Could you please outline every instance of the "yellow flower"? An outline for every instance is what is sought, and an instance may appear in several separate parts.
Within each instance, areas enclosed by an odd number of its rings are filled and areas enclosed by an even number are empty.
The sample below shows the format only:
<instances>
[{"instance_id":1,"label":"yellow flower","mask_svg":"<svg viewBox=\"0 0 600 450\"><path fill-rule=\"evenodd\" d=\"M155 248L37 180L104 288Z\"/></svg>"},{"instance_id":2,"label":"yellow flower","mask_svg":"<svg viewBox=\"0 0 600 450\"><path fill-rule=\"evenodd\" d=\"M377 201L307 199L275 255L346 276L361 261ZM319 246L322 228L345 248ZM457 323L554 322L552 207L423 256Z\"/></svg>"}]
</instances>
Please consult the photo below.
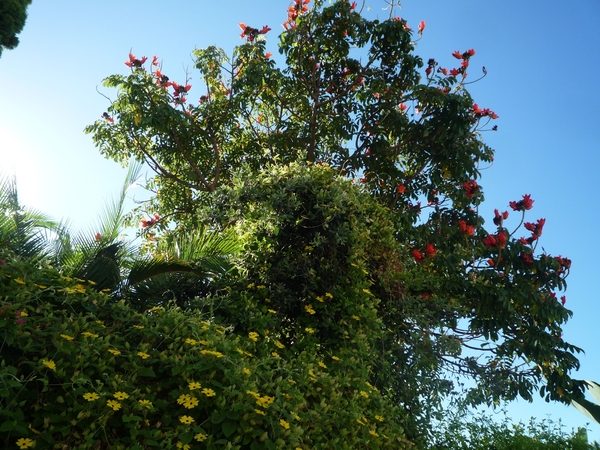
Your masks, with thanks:
<instances>
[{"instance_id":1,"label":"yellow flower","mask_svg":"<svg viewBox=\"0 0 600 450\"><path fill-rule=\"evenodd\" d=\"M341 361L341 360L340 358L336 356L332 356L331 358L336 361Z\"/></svg>"},{"instance_id":2,"label":"yellow flower","mask_svg":"<svg viewBox=\"0 0 600 450\"><path fill-rule=\"evenodd\" d=\"M149 401L144 399L145 400L139 400L138 402L140 405L149 409L152 408L152 402Z\"/></svg>"},{"instance_id":3,"label":"yellow flower","mask_svg":"<svg viewBox=\"0 0 600 450\"><path fill-rule=\"evenodd\" d=\"M330 293L328 292L324 295L327 297L331 299L333 299L333 295Z\"/></svg>"},{"instance_id":4,"label":"yellow flower","mask_svg":"<svg viewBox=\"0 0 600 450\"><path fill-rule=\"evenodd\" d=\"M291 411L290 410L290 415L295 419L299 421L301 421L301 419L295 412Z\"/></svg>"},{"instance_id":5,"label":"yellow flower","mask_svg":"<svg viewBox=\"0 0 600 450\"><path fill-rule=\"evenodd\" d=\"M370 430L369 433L373 436L378 437L379 435L374 431L376 430Z\"/></svg>"},{"instance_id":6,"label":"yellow flower","mask_svg":"<svg viewBox=\"0 0 600 450\"><path fill-rule=\"evenodd\" d=\"M123 400L129 398L129 396L127 393L123 392L117 392L113 395L116 399L121 400Z\"/></svg>"},{"instance_id":7,"label":"yellow flower","mask_svg":"<svg viewBox=\"0 0 600 450\"><path fill-rule=\"evenodd\" d=\"M369 289L363 289L363 292L367 294L368 295L373 296L373 295L370 291Z\"/></svg>"},{"instance_id":8,"label":"yellow flower","mask_svg":"<svg viewBox=\"0 0 600 450\"><path fill-rule=\"evenodd\" d=\"M184 424L190 424L194 422L194 420L191 416L187 416L185 415L179 417L180 422Z\"/></svg>"},{"instance_id":9,"label":"yellow flower","mask_svg":"<svg viewBox=\"0 0 600 450\"><path fill-rule=\"evenodd\" d=\"M244 368L243 371L245 374L250 375L251 373L251 372L248 368Z\"/></svg>"},{"instance_id":10,"label":"yellow flower","mask_svg":"<svg viewBox=\"0 0 600 450\"><path fill-rule=\"evenodd\" d=\"M107 405L115 411L119 410L121 407L121 403L118 402L114 400L108 400L107 403Z\"/></svg>"},{"instance_id":11,"label":"yellow flower","mask_svg":"<svg viewBox=\"0 0 600 450\"><path fill-rule=\"evenodd\" d=\"M258 337L259 337L258 333L254 332L250 332L248 335L250 339L256 342L258 341Z\"/></svg>"},{"instance_id":12,"label":"yellow flower","mask_svg":"<svg viewBox=\"0 0 600 450\"><path fill-rule=\"evenodd\" d=\"M277 314L277 311L272 309L268 309L268 313L269 312L273 314Z\"/></svg>"},{"instance_id":13,"label":"yellow flower","mask_svg":"<svg viewBox=\"0 0 600 450\"><path fill-rule=\"evenodd\" d=\"M19 284L24 285L26 284L24 280L21 278L18 278L14 279L15 282ZM23 448L25 448L24 446Z\"/></svg>"},{"instance_id":14,"label":"yellow flower","mask_svg":"<svg viewBox=\"0 0 600 450\"><path fill-rule=\"evenodd\" d=\"M211 389L205 388L202 391L202 393L208 397L211 397L216 395L215 391Z\"/></svg>"},{"instance_id":15,"label":"yellow flower","mask_svg":"<svg viewBox=\"0 0 600 450\"><path fill-rule=\"evenodd\" d=\"M192 447L188 444L184 444L180 441L178 441L176 445L176 447L184 450L188 450Z\"/></svg>"},{"instance_id":16,"label":"yellow flower","mask_svg":"<svg viewBox=\"0 0 600 450\"><path fill-rule=\"evenodd\" d=\"M247 288L250 289L254 287L256 285L253 283L249 283L251 284L248 284Z\"/></svg>"},{"instance_id":17,"label":"yellow flower","mask_svg":"<svg viewBox=\"0 0 600 450\"><path fill-rule=\"evenodd\" d=\"M200 433L198 435L197 433L194 437L197 441L202 442L207 439L207 435Z\"/></svg>"},{"instance_id":18,"label":"yellow flower","mask_svg":"<svg viewBox=\"0 0 600 450\"><path fill-rule=\"evenodd\" d=\"M355 420L358 422L356 423L362 424L360 425L367 426L365 425L367 424L360 419Z\"/></svg>"},{"instance_id":19,"label":"yellow flower","mask_svg":"<svg viewBox=\"0 0 600 450\"><path fill-rule=\"evenodd\" d=\"M287 381L291 384L296 384L296 382L292 379L288 379Z\"/></svg>"},{"instance_id":20,"label":"yellow flower","mask_svg":"<svg viewBox=\"0 0 600 450\"><path fill-rule=\"evenodd\" d=\"M64 339L68 341L72 341L74 338L66 334L60 334L60 336Z\"/></svg>"},{"instance_id":21,"label":"yellow flower","mask_svg":"<svg viewBox=\"0 0 600 450\"><path fill-rule=\"evenodd\" d=\"M200 344L204 345L208 345L208 341L204 340L200 340L200 342L199 340Z\"/></svg>"},{"instance_id":22,"label":"yellow flower","mask_svg":"<svg viewBox=\"0 0 600 450\"><path fill-rule=\"evenodd\" d=\"M305 308L306 312L312 315L313 315L317 312L313 309L312 305L308 304L310 305L305 305Z\"/></svg>"},{"instance_id":23,"label":"yellow flower","mask_svg":"<svg viewBox=\"0 0 600 450\"><path fill-rule=\"evenodd\" d=\"M258 409L254 409L254 411L258 414L265 416L266 415L264 411Z\"/></svg>"},{"instance_id":24,"label":"yellow flower","mask_svg":"<svg viewBox=\"0 0 600 450\"><path fill-rule=\"evenodd\" d=\"M268 408L270 404L272 404L276 398L268 396L262 396L264 397L259 397L256 399L256 403L260 406L264 408Z\"/></svg>"},{"instance_id":25,"label":"yellow flower","mask_svg":"<svg viewBox=\"0 0 600 450\"><path fill-rule=\"evenodd\" d=\"M324 302L324 298L321 296L317 296L316 299L317 300L320 302Z\"/></svg>"},{"instance_id":26,"label":"yellow flower","mask_svg":"<svg viewBox=\"0 0 600 450\"><path fill-rule=\"evenodd\" d=\"M358 316L354 315L352 315L351 318L355 320L359 321L360 319Z\"/></svg>"},{"instance_id":27,"label":"yellow flower","mask_svg":"<svg viewBox=\"0 0 600 450\"><path fill-rule=\"evenodd\" d=\"M281 418L279 424L287 430L291 427L290 426L289 423L282 419Z\"/></svg>"},{"instance_id":28,"label":"yellow flower","mask_svg":"<svg viewBox=\"0 0 600 450\"><path fill-rule=\"evenodd\" d=\"M96 400L101 397L96 393L87 393L83 395L83 398L89 402L91 402Z\"/></svg>"},{"instance_id":29,"label":"yellow flower","mask_svg":"<svg viewBox=\"0 0 600 450\"><path fill-rule=\"evenodd\" d=\"M46 289L47 287L47 286L36 284L34 285L40 289Z\"/></svg>"},{"instance_id":30,"label":"yellow flower","mask_svg":"<svg viewBox=\"0 0 600 450\"><path fill-rule=\"evenodd\" d=\"M207 350L201 350L201 352L200 353L204 355L212 355L218 358L224 357L223 356L223 354L219 352L215 351Z\"/></svg>"},{"instance_id":31,"label":"yellow flower","mask_svg":"<svg viewBox=\"0 0 600 450\"><path fill-rule=\"evenodd\" d=\"M27 317L28 315L29 314L25 311L21 311L20 314L21 317Z\"/></svg>"},{"instance_id":32,"label":"yellow flower","mask_svg":"<svg viewBox=\"0 0 600 450\"><path fill-rule=\"evenodd\" d=\"M257 393L253 391L247 390L246 393L252 396L257 399L259 399L260 398L260 394Z\"/></svg>"},{"instance_id":33,"label":"yellow flower","mask_svg":"<svg viewBox=\"0 0 600 450\"><path fill-rule=\"evenodd\" d=\"M141 357L143 359L147 359L150 355L144 352L138 352L137 355Z\"/></svg>"},{"instance_id":34,"label":"yellow flower","mask_svg":"<svg viewBox=\"0 0 600 450\"><path fill-rule=\"evenodd\" d=\"M45 360L45 359L41 361L43 365L50 369L54 371L56 371L56 365L54 361L52 360Z\"/></svg>"},{"instance_id":35,"label":"yellow flower","mask_svg":"<svg viewBox=\"0 0 600 450\"><path fill-rule=\"evenodd\" d=\"M187 338L185 341L185 343L189 344L193 346L197 345L197 341L195 339Z\"/></svg>"},{"instance_id":36,"label":"yellow flower","mask_svg":"<svg viewBox=\"0 0 600 450\"><path fill-rule=\"evenodd\" d=\"M305 330L307 333L312 334L316 331L313 328L307 327L306 326Z\"/></svg>"},{"instance_id":37,"label":"yellow flower","mask_svg":"<svg viewBox=\"0 0 600 450\"><path fill-rule=\"evenodd\" d=\"M21 449L30 448L28 447L33 447L35 443L36 442L28 438L22 438L16 441L16 445Z\"/></svg>"},{"instance_id":38,"label":"yellow flower","mask_svg":"<svg viewBox=\"0 0 600 450\"><path fill-rule=\"evenodd\" d=\"M315 249L312 246L308 245L306 247L305 245L305 250L309 251L313 251Z\"/></svg>"},{"instance_id":39,"label":"yellow flower","mask_svg":"<svg viewBox=\"0 0 600 450\"><path fill-rule=\"evenodd\" d=\"M259 285L255 287L258 289L264 289L267 287L263 285Z\"/></svg>"},{"instance_id":40,"label":"yellow flower","mask_svg":"<svg viewBox=\"0 0 600 450\"><path fill-rule=\"evenodd\" d=\"M188 387L191 390L195 390L200 388L201 387L201 383L197 382L189 382Z\"/></svg>"},{"instance_id":41,"label":"yellow flower","mask_svg":"<svg viewBox=\"0 0 600 450\"><path fill-rule=\"evenodd\" d=\"M384 418L382 416L378 415L376 415L375 418L377 421L382 422L384 421Z\"/></svg>"},{"instance_id":42,"label":"yellow flower","mask_svg":"<svg viewBox=\"0 0 600 450\"><path fill-rule=\"evenodd\" d=\"M360 391L360 395L365 398L369 398L369 395L364 391Z\"/></svg>"},{"instance_id":43,"label":"yellow flower","mask_svg":"<svg viewBox=\"0 0 600 450\"><path fill-rule=\"evenodd\" d=\"M196 397L186 394L184 394L178 398L178 403L180 403L180 399L182 400L181 403L185 408L190 409L191 409L195 407L200 403Z\"/></svg>"},{"instance_id":44,"label":"yellow flower","mask_svg":"<svg viewBox=\"0 0 600 450\"><path fill-rule=\"evenodd\" d=\"M114 349L108 349L108 353L109 352L114 355L118 355L122 353L118 350Z\"/></svg>"},{"instance_id":45,"label":"yellow flower","mask_svg":"<svg viewBox=\"0 0 600 450\"><path fill-rule=\"evenodd\" d=\"M133 325L134 328L138 329L142 329L145 327L142 325Z\"/></svg>"},{"instance_id":46,"label":"yellow flower","mask_svg":"<svg viewBox=\"0 0 600 450\"><path fill-rule=\"evenodd\" d=\"M98 334L96 334L89 332L85 331L87 332L83 332L82 335L83 336L85 337L98 338Z\"/></svg>"},{"instance_id":47,"label":"yellow flower","mask_svg":"<svg viewBox=\"0 0 600 450\"><path fill-rule=\"evenodd\" d=\"M318 365L323 368L327 368L327 366L322 362L318 362Z\"/></svg>"},{"instance_id":48,"label":"yellow flower","mask_svg":"<svg viewBox=\"0 0 600 450\"><path fill-rule=\"evenodd\" d=\"M279 356L280 355L276 352L273 352L271 353L273 357L278 358Z\"/></svg>"},{"instance_id":49,"label":"yellow flower","mask_svg":"<svg viewBox=\"0 0 600 450\"><path fill-rule=\"evenodd\" d=\"M285 345L278 341L274 344L279 348L281 349L285 348Z\"/></svg>"}]
</instances>

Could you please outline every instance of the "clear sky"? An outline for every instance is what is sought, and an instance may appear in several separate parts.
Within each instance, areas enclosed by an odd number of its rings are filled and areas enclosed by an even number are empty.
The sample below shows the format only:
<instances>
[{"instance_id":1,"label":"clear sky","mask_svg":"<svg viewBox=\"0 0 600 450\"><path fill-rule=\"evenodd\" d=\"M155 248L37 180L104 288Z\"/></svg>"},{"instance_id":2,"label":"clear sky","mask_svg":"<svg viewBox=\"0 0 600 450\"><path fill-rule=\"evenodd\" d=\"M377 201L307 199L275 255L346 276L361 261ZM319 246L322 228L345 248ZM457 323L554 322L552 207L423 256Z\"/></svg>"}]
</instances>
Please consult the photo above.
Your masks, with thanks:
<instances>
[{"instance_id":1,"label":"clear sky","mask_svg":"<svg viewBox=\"0 0 600 450\"><path fill-rule=\"evenodd\" d=\"M600 71L600 2L594 0L557 1L405 0L398 13L415 29L422 19L427 25L416 51L425 61L433 57L444 67L456 63L450 53L474 48L477 54L471 61L470 78L476 79L476 66L486 66L489 76L469 87L476 102L498 113L498 131L486 133L486 142L496 150L495 164L483 173L482 183L487 198L481 213L491 222L494 208L508 209L508 202L529 193L536 202L527 217L530 222L542 217L547 219L540 245L550 254L567 256L573 260L566 305L575 313L565 330L564 338L587 351L580 357L582 368L574 377L600 381L600 280L596 251L600 255L600 243L595 237L600 207L597 185L600 163L600 90L595 83ZM105 199L120 188L126 172L117 164L103 158L83 130L106 110L109 102L96 92L96 88L113 99L116 93L101 87L101 80L112 73L128 73L124 64L131 49L136 56L158 56L163 62L163 71L176 81L184 81L186 67L193 75L192 84L199 82L190 56L193 49L215 44L229 51L240 42L238 21L257 27L269 24L268 50L277 55L277 34L286 18L287 0L229 0L225 2L181 0L174 2L151 0L113 0L93 1L69 0L33 1L17 50L5 51L0 59L0 172L17 174L22 203L61 218L69 218L76 228L91 227ZM528 416L560 418L570 427L584 426L588 420L572 408L538 401L530 405L521 401L509 407L510 416L527 420ZM383 0L366 0L370 16L388 17ZM590 423L591 437L600 441L600 425ZM520 219L514 214L508 219L516 225Z\"/></svg>"}]
</instances>

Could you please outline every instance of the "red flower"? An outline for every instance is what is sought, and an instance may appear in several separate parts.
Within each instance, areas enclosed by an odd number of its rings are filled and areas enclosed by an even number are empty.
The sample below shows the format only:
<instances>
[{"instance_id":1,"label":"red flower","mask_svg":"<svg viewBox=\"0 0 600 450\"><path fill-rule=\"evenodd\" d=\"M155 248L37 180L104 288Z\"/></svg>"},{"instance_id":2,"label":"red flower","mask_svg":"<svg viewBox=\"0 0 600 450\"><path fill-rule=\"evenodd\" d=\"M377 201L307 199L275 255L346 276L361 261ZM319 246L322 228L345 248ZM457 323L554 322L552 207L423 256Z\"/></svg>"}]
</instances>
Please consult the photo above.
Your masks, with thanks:
<instances>
[{"instance_id":1,"label":"red flower","mask_svg":"<svg viewBox=\"0 0 600 450\"><path fill-rule=\"evenodd\" d=\"M484 245L489 248L494 247L497 243L496 239L494 235L487 235L483 240Z\"/></svg>"},{"instance_id":2,"label":"red flower","mask_svg":"<svg viewBox=\"0 0 600 450\"><path fill-rule=\"evenodd\" d=\"M266 52L268 53L264 53L266 54L264 55L266 59L269 59L272 55L272 53L270 52Z\"/></svg>"},{"instance_id":3,"label":"red flower","mask_svg":"<svg viewBox=\"0 0 600 450\"><path fill-rule=\"evenodd\" d=\"M114 119L106 112L105 111L102 115L102 116L107 122L114 123Z\"/></svg>"},{"instance_id":4,"label":"red flower","mask_svg":"<svg viewBox=\"0 0 600 450\"><path fill-rule=\"evenodd\" d=\"M496 208L494 211L495 216L493 220L494 224L498 226L502 226L503 220L507 219L509 214L507 211L506 211L501 214L499 212Z\"/></svg>"},{"instance_id":5,"label":"red flower","mask_svg":"<svg viewBox=\"0 0 600 450\"><path fill-rule=\"evenodd\" d=\"M157 214L155 214L153 218L146 220L142 220L141 223L143 228L147 228L152 226L157 223L160 219L160 216Z\"/></svg>"},{"instance_id":6,"label":"red flower","mask_svg":"<svg viewBox=\"0 0 600 450\"><path fill-rule=\"evenodd\" d=\"M478 191L479 187L475 180L471 180L462 184L465 190L465 194L468 198L472 198Z\"/></svg>"},{"instance_id":7,"label":"red flower","mask_svg":"<svg viewBox=\"0 0 600 450\"><path fill-rule=\"evenodd\" d=\"M543 217L542 219L538 219L538 220L535 224L533 223L528 222L524 223L524 227L528 230L532 232L532 236L531 237L532 241L538 239L542 234L543 227L545 224L545 220Z\"/></svg>"},{"instance_id":8,"label":"red flower","mask_svg":"<svg viewBox=\"0 0 600 450\"><path fill-rule=\"evenodd\" d=\"M350 9L353 10L357 7L357 2L355 1L354 0L350 6Z\"/></svg>"},{"instance_id":9,"label":"red flower","mask_svg":"<svg viewBox=\"0 0 600 450\"><path fill-rule=\"evenodd\" d=\"M399 184L401 185L398 185L396 189L399 194L403 194L405 191L405 186L403 184Z\"/></svg>"},{"instance_id":10,"label":"red flower","mask_svg":"<svg viewBox=\"0 0 600 450\"><path fill-rule=\"evenodd\" d=\"M154 56L153 57L152 65L157 66L159 65L158 61L158 57L156 55Z\"/></svg>"},{"instance_id":11,"label":"red flower","mask_svg":"<svg viewBox=\"0 0 600 450\"><path fill-rule=\"evenodd\" d=\"M419 24L418 29L418 34L421 36L424 30L426 25L425 21L421 21Z\"/></svg>"},{"instance_id":12,"label":"red flower","mask_svg":"<svg viewBox=\"0 0 600 450\"><path fill-rule=\"evenodd\" d=\"M434 244L428 243L425 248L425 253L429 256L434 256L437 252L437 250L435 248Z\"/></svg>"},{"instance_id":13,"label":"red flower","mask_svg":"<svg viewBox=\"0 0 600 450\"><path fill-rule=\"evenodd\" d=\"M462 53L459 53L461 52L457 50L452 53L452 57L453 56L457 59L461 59L463 58Z\"/></svg>"},{"instance_id":14,"label":"red flower","mask_svg":"<svg viewBox=\"0 0 600 450\"><path fill-rule=\"evenodd\" d=\"M523 253L520 255L523 260L525 264L529 265L533 264L533 259L530 253Z\"/></svg>"},{"instance_id":15,"label":"red flower","mask_svg":"<svg viewBox=\"0 0 600 450\"><path fill-rule=\"evenodd\" d=\"M473 236L475 231L475 227L471 225L467 225L466 221L460 219L459 224L459 228L463 234L465 234L469 236Z\"/></svg>"},{"instance_id":16,"label":"red flower","mask_svg":"<svg viewBox=\"0 0 600 450\"><path fill-rule=\"evenodd\" d=\"M271 30L271 28L266 25L259 31L259 34L265 34Z\"/></svg>"},{"instance_id":17,"label":"red flower","mask_svg":"<svg viewBox=\"0 0 600 450\"><path fill-rule=\"evenodd\" d=\"M565 305L566 301L566 296L561 296L561 302L563 306Z\"/></svg>"},{"instance_id":18,"label":"red flower","mask_svg":"<svg viewBox=\"0 0 600 450\"><path fill-rule=\"evenodd\" d=\"M100 241L102 236L101 233L97 233L95 236L95 242L99 242Z\"/></svg>"},{"instance_id":19,"label":"red flower","mask_svg":"<svg viewBox=\"0 0 600 450\"><path fill-rule=\"evenodd\" d=\"M505 246L507 241L507 235L505 231L501 231L495 235L489 235L482 239L485 246L489 248L493 247L497 247L502 250Z\"/></svg>"},{"instance_id":20,"label":"red flower","mask_svg":"<svg viewBox=\"0 0 600 450\"><path fill-rule=\"evenodd\" d=\"M524 211L532 209L532 206L535 200L531 200L530 196L531 195L527 194L525 195L524 195L522 200L518 201L513 201L509 202L509 206L515 211Z\"/></svg>"},{"instance_id":21,"label":"red flower","mask_svg":"<svg viewBox=\"0 0 600 450\"><path fill-rule=\"evenodd\" d=\"M143 56L141 60L137 59L132 53L129 53L129 61L125 62L125 63L128 67L141 68L143 64L147 61L147 57Z\"/></svg>"},{"instance_id":22,"label":"red flower","mask_svg":"<svg viewBox=\"0 0 600 450\"><path fill-rule=\"evenodd\" d=\"M179 83L171 82L171 86L173 87L175 96L179 96L180 94L184 94L188 92L191 88L192 87L189 83L184 86L177 84Z\"/></svg>"},{"instance_id":23,"label":"red flower","mask_svg":"<svg viewBox=\"0 0 600 450\"><path fill-rule=\"evenodd\" d=\"M415 249L411 252L415 259L418 263L422 263L424 259L424 257L422 253L419 250Z\"/></svg>"},{"instance_id":24,"label":"red flower","mask_svg":"<svg viewBox=\"0 0 600 450\"><path fill-rule=\"evenodd\" d=\"M467 50L466 54L470 57L475 55L475 51L474 49L470 49L468 50Z\"/></svg>"}]
</instances>

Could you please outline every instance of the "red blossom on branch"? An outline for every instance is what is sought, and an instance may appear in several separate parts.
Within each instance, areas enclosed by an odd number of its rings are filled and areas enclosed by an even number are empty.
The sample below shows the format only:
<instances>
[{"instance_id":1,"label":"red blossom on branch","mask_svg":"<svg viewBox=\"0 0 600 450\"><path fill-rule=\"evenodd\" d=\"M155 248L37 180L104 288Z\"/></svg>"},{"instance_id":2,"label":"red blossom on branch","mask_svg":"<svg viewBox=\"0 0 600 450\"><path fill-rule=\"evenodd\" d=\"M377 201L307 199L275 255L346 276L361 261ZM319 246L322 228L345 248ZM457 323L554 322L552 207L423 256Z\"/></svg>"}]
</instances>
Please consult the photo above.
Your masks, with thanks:
<instances>
[{"instance_id":1,"label":"red blossom on branch","mask_svg":"<svg viewBox=\"0 0 600 450\"><path fill-rule=\"evenodd\" d=\"M541 218L543 219L538 219L536 223L532 223L528 222L524 223L524 227L528 230L532 232L531 240L534 241L538 239L542 234L543 227L545 224L545 218Z\"/></svg>"},{"instance_id":2,"label":"red blossom on branch","mask_svg":"<svg viewBox=\"0 0 600 450\"><path fill-rule=\"evenodd\" d=\"M160 220L160 216L157 214L155 214L153 218L141 221L141 224L143 228L148 228L154 225Z\"/></svg>"},{"instance_id":3,"label":"red blossom on branch","mask_svg":"<svg viewBox=\"0 0 600 450\"><path fill-rule=\"evenodd\" d=\"M434 256L437 252L436 248L435 248L434 244L430 243L428 243L427 245L426 243L425 251L426 255L430 256Z\"/></svg>"},{"instance_id":4,"label":"red blossom on branch","mask_svg":"<svg viewBox=\"0 0 600 450\"><path fill-rule=\"evenodd\" d=\"M143 64L147 61L147 57L143 56L141 60L136 58L132 53L129 53L129 61L125 62L125 65L129 67L136 68L141 68Z\"/></svg>"},{"instance_id":5,"label":"red blossom on branch","mask_svg":"<svg viewBox=\"0 0 600 450\"><path fill-rule=\"evenodd\" d=\"M301 15L308 11L308 6L307 6L310 2L310 0L294 0L293 4L287 9L288 15L288 19L284 22L283 26L285 30L294 29L296 28L296 19Z\"/></svg>"},{"instance_id":6,"label":"red blossom on branch","mask_svg":"<svg viewBox=\"0 0 600 450\"><path fill-rule=\"evenodd\" d=\"M468 198L472 198L479 190L479 186L475 180L471 180L462 184L465 190L465 194Z\"/></svg>"},{"instance_id":7,"label":"red blossom on branch","mask_svg":"<svg viewBox=\"0 0 600 450\"><path fill-rule=\"evenodd\" d=\"M527 195L523 195L523 199L517 202L518 201L513 201L509 202L509 206L515 211L522 211L531 210L534 202L531 198L529 194L525 194Z\"/></svg>"},{"instance_id":8,"label":"red blossom on branch","mask_svg":"<svg viewBox=\"0 0 600 450\"><path fill-rule=\"evenodd\" d=\"M493 220L494 224L498 226L502 226L503 220L505 220L508 218L509 214L506 210L502 213L498 213L500 212L496 209L494 211L495 216Z\"/></svg>"},{"instance_id":9,"label":"red blossom on branch","mask_svg":"<svg viewBox=\"0 0 600 450\"><path fill-rule=\"evenodd\" d=\"M106 112L105 111L102 115L102 116L106 121L110 123L114 123L114 119Z\"/></svg>"},{"instance_id":10,"label":"red blossom on branch","mask_svg":"<svg viewBox=\"0 0 600 450\"><path fill-rule=\"evenodd\" d=\"M459 228L462 233L467 235L469 236L473 236L475 231L475 227L471 225L467 225L466 221L464 220L459 220Z\"/></svg>"},{"instance_id":11,"label":"red blossom on branch","mask_svg":"<svg viewBox=\"0 0 600 450\"><path fill-rule=\"evenodd\" d=\"M421 21L419 24L418 29L418 34L421 36L426 26L426 22L425 21Z\"/></svg>"},{"instance_id":12,"label":"red blossom on branch","mask_svg":"<svg viewBox=\"0 0 600 450\"><path fill-rule=\"evenodd\" d=\"M419 250L415 249L411 252L417 263L422 263L424 259L424 255Z\"/></svg>"}]
</instances>

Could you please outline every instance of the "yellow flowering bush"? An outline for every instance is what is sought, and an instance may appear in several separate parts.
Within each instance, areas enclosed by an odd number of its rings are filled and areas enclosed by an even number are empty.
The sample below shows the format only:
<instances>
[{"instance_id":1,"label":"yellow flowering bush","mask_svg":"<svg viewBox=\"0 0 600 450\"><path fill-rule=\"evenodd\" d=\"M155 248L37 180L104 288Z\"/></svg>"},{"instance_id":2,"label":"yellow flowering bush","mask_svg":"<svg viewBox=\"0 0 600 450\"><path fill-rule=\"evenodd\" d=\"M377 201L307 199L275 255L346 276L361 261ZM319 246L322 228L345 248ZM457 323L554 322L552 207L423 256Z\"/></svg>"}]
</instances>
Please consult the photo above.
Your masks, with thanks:
<instances>
[{"instance_id":1,"label":"yellow flowering bush","mask_svg":"<svg viewBox=\"0 0 600 450\"><path fill-rule=\"evenodd\" d=\"M296 345L278 332L279 316L260 309L256 310L256 335L224 327L197 310L184 311L172 304L151 312L139 312L88 285L84 292L76 287L81 281L66 279L51 267L32 264L11 254L0 254L6 264L0 268L0 380L0 448L60 448L94 449L107 447L129 449L164 448L302 448L402 448L406 442L401 427L389 420L379 421L375 417L393 418L396 413L377 390L366 387L368 370L353 346L338 349L335 355L318 354L316 336L299 328ZM268 289L246 288L236 293L260 305ZM203 341L203 345L190 345L190 340ZM360 390L370 392L367 399L359 394ZM361 419L365 425L358 427L356 419ZM317 321L309 323L317 330Z\"/></svg>"}]
</instances>

